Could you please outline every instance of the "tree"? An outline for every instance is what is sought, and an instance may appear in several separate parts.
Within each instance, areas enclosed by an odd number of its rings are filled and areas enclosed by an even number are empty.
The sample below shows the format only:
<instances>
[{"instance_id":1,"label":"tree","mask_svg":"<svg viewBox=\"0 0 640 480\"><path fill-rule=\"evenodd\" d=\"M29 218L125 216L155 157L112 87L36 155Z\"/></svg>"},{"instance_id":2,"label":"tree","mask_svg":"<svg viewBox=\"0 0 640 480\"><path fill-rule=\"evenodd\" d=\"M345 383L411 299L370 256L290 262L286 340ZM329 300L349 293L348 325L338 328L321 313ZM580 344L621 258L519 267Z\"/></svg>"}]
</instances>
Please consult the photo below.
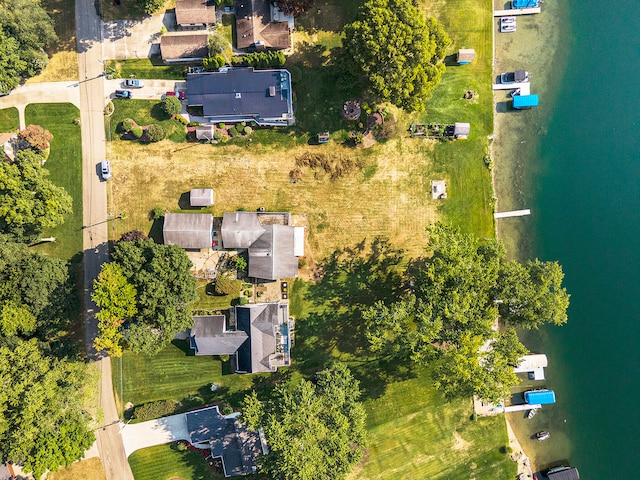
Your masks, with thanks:
<instances>
[{"instance_id":1,"label":"tree","mask_svg":"<svg viewBox=\"0 0 640 480\"><path fill-rule=\"evenodd\" d=\"M121 328L124 321L130 319L137 313L136 296L136 289L126 278L120 265L115 263L104 263L98 277L94 282L94 289L91 295L93 301L102 309L95 315L98 320L98 335L93 343L97 351L106 350L110 356L121 356L124 340L124 336Z\"/></svg>"},{"instance_id":2,"label":"tree","mask_svg":"<svg viewBox=\"0 0 640 480\"><path fill-rule=\"evenodd\" d=\"M315 0L278 0L275 3L279 10L283 12L286 15L297 17L303 13L309 11L313 6Z\"/></svg>"},{"instance_id":3,"label":"tree","mask_svg":"<svg viewBox=\"0 0 640 480\"><path fill-rule=\"evenodd\" d=\"M215 287L215 292L219 295L230 295L237 296L241 290L242 284L241 280L233 279L231 275L222 273L216 278Z\"/></svg>"},{"instance_id":4,"label":"tree","mask_svg":"<svg viewBox=\"0 0 640 480\"><path fill-rule=\"evenodd\" d=\"M147 240L148 238L144 233L138 230L133 230L123 233L118 241L120 242L124 241L128 241Z\"/></svg>"},{"instance_id":5,"label":"tree","mask_svg":"<svg viewBox=\"0 0 640 480\"><path fill-rule=\"evenodd\" d=\"M141 240L130 242L118 242L114 247L112 262L118 264L127 282L136 289L136 312L131 318L131 324L126 333L126 344L135 352L143 352L149 354L155 354L172 340L175 334L192 326L189 304L197 298L195 281L190 272L192 265L184 250L175 245L159 245L150 240Z\"/></svg>"},{"instance_id":6,"label":"tree","mask_svg":"<svg viewBox=\"0 0 640 480\"><path fill-rule=\"evenodd\" d=\"M145 13L149 15L156 13L156 12L164 6L165 2L164 0L143 0L143 8Z\"/></svg>"},{"instance_id":7,"label":"tree","mask_svg":"<svg viewBox=\"0 0 640 480\"><path fill-rule=\"evenodd\" d=\"M53 139L53 135L49 131L38 125L28 125L24 130L20 130L18 133L19 138L25 142L29 147L40 151L44 151L50 149L50 143Z\"/></svg>"},{"instance_id":8,"label":"tree","mask_svg":"<svg viewBox=\"0 0 640 480\"><path fill-rule=\"evenodd\" d=\"M161 101L162 109L166 115L172 117L180 113L182 109L182 103L177 97L173 96L167 96Z\"/></svg>"},{"instance_id":9,"label":"tree","mask_svg":"<svg viewBox=\"0 0 640 480\"><path fill-rule=\"evenodd\" d=\"M82 393L86 376L86 366L79 362L55 360L44 356L34 340L19 341L14 348L0 347L0 378L2 382L2 394L0 398L0 439L0 457L18 463L23 462L25 472L32 471L37 479L47 470L56 471L60 465L67 466L81 458L94 441L94 436L89 424L90 419L82 408Z\"/></svg>"},{"instance_id":10,"label":"tree","mask_svg":"<svg viewBox=\"0 0 640 480\"><path fill-rule=\"evenodd\" d=\"M147 129L147 136L150 142L157 142L163 140L166 136L166 131L161 125L157 124L151 124Z\"/></svg>"},{"instance_id":11,"label":"tree","mask_svg":"<svg viewBox=\"0 0 640 480\"><path fill-rule=\"evenodd\" d=\"M242 271L246 271L248 265L247 261L243 256L239 255L237 255L234 260L234 263L237 270Z\"/></svg>"},{"instance_id":12,"label":"tree","mask_svg":"<svg viewBox=\"0 0 640 480\"><path fill-rule=\"evenodd\" d=\"M5 35L1 28L0 30L0 93L8 93L13 89L19 85L22 74L27 70L27 64L20 56L20 44L16 39Z\"/></svg>"},{"instance_id":13,"label":"tree","mask_svg":"<svg viewBox=\"0 0 640 480\"><path fill-rule=\"evenodd\" d=\"M421 11L409 0L370 0L360 8L358 19L344 28L345 38L343 43L348 55L356 66L359 73L367 76L372 94L409 111L422 111L434 88L439 84L441 75L446 70L442 62L447 48L451 42L439 23L432 18L426 19Z\"/></svg>"},{"instance_id":14,"label":"tree","mask_svg":"<svg viewBox=\"0 0 640 480\"><path fill-rule=\"evenodd\" d=\"M562 286L564 275L561 266L556 262L542 262L537 259L522 265L514 261L506 262L502 265L500 277L495 295L500 302L498 308L502 319L521 328L534 329L547 322L559 325L566 323L570 296Z\"/></svg>"},{"instance_id":15,"label":"tree","mask_svg":"<svg viewBox=\"0 0 640 480\"><path fill-rule=\"evenodd\" d=\"M353 378L348 368L342 364L336 364L330 368L318 373L315 384L304 380L294 385L281 384L275 387L271 401L261 404L254 393L245 397L242 418L252 430L256 430L262 425L270 448L270 453L264 458L262 467L270 478L292 480L325 480L343 479L349 471L362 457L365 443L366 415L363 407L359 402L359 382Z\"/></svg>"},{"instance_id":16,"label":"tree","mask_svg":"<svg viewBox=\"0 0 640 480\"><path fill-rule=\"evenodd\" d=\"M14 163L0 162L0 233L11 235L15 239L28 242L36 240L45 228L52 228L64 223L64 217L72 212L72 199L62 187L58 187L46 178L48 171L42 167L43 157L34 151L18 151Z\"/></svg>"}]
</instances>

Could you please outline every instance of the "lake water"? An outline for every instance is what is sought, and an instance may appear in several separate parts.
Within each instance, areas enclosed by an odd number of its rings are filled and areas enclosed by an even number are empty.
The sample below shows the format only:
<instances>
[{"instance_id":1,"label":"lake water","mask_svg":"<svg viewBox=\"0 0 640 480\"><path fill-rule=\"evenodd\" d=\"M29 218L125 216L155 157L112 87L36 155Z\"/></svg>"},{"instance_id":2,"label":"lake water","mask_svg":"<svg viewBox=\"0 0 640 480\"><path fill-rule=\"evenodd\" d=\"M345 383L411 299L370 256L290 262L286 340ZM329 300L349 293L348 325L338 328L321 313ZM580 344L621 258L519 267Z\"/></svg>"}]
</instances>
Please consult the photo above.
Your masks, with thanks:
<instances>
[{"instance_id":1,"label":"lake water","mask_svg":"<svg viewBox=\"0 0 640 480\"><path fill-rule=\"evenodd\" d=\"M541 107L535 111L500 113L496 139L496 183L501 209L532 208L532 217L500 221L499 230L512 255L536 256L544 260L557 260L564 266L566 287L572 295L567 326L552 327L523 336L529 348L547 353L550 364L545 385L556 390L558 403L541 411L533 420L512 417L525 448L539 466L546 467L567 462L579 468L583 479L631 480L640 478L640 406L636 404L640 394L640 280L640 135L635 131L640 121L640 89L635 89L640 77L640 21L637 2L625 0L614 4L585 0L578 3L545 2L542 14L525 19L514 34L497 34L496 55L501 66L511 61L514 68L525 68L532 72L532 93L540 93ZM552 438L539 444L528 436L543 429L551 431Z\"/></svg>"}]
</instances>

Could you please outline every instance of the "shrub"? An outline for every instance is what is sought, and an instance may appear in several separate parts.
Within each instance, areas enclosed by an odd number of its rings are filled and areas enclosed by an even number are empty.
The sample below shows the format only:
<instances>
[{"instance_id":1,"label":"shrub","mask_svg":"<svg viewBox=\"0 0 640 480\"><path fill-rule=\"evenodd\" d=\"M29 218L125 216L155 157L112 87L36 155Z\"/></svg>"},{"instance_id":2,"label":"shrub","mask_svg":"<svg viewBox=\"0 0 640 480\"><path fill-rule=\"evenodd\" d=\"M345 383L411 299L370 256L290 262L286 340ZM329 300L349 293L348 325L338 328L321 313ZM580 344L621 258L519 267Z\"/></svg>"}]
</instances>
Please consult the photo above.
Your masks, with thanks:
<instances>
[{"instance_id":1,"label":"shrub","mask_svg":"<svg viewBox=\"0 0 640 480\"><path fill-rule=\"evenodd\" d=\"M138 126L136 126L131 129L131 132L137 140L141 138L143 134L143 130L142 127Z\"/></svg>"},{"instance_id":2,"label":"shrub","mask_svg":"<svg viewBox=\"0 0 640 480\"><path fill-rule=\"evenodd\" d=\"M220 142L224 143L227 142L229 137L225 136L221 136L223 137L220 140Z\"/></svg>"},{"instance_id":3,"label":"shrub","mask_svg":"<svg viewBox=\"0 0 640 480\"><path fill-rule=\"evenodd\" d=\"M242 306L248 304L248 299L244 297L239 297L237 303L238 305Z\"/></svg>"},{"instance_id":4,"label":"shrub","mask_svg":"<svg viewBox=\"0 0 640 480\"><path fill-rule=\"evenodd\" d=\"M161 103L161 109L165 112L167 116L173 116L179 114L182 109L182 104L180 100L175 96L166 96Z\"/></svg>"},{"instance_id":5,"label":"shrub","mask_svg":"<svg viewBox=\"0 0 640 480\"><path fill-rule=\"evenodd\" d=\"M246 135L250 135L252 133L253 129L251 127L247 126L245 126L243 130L244 134Z\"/></svg>"},{"instance_id":6,"label":"shrub","mask_svg":"<svg viewBox=\"0 0 640 480\"><path fill-rule=\"evenodd\" d=\"M150 215L151 219L158 219L164 216L164 209L163 209L160 207L156 207L151 210Z\"/></svg>"},{"instance_id":7,"label":"shrub","mask_svg":"<svg viewBox=\"0 0 640 480\"><path fill-rule=\"evenodd\" d=\"M200 122L198 122L190 121L192 122L188 122L187 125L189 127L195 127L200 126ZM180 116L179 118L184 118Z\"/></svg>"},{"instance_id":8,"label":"shrub","mask_svg":"<svg viewBox=\"0 0 640 480\"><path fill-rule=\"evenodd\" d=\"M135 121L131 118L127 118L122 121L121 127L124 132L128 132L132 130L136 125Z\"/></svg>"},{"instance_id":9,"label":"shrub","mask_svg":"<svg viewBox=\"0 0 640 480\"><path fill-rule=\"evenodd\" d=\"M217 131L215 131L213 137L214 140L219 141L223 138L223 135Z\"/></svg>"},{"instance_id":10,"label":"shrub","mask_svg":"<svg viewBox=\"0 0 640 480\"><path fill-rule=\"evenodd\" d=\"M247 264L247 260L242 256L239 255L235 257L234 262L235 268L240 271L246 271L248 265Z\"/></svg>"},{"instance_id":11,"label":"shrub","mask_svg":"<svg viewBox=\"0 0 640 480\"><path fill-rule=\"evenodd\" d=\"M190 123L188 120L181 115L176 115L174 118L182 124L186 126Z\"/></svg>"},{"instance_id":12,"label":"shrub","mask_svg":"<svg viewBox=\"0 0 640 480\"><path fill-rule=\"evenodd\" d=\"M215 287L215 292L220 295L232 295L237 296L241 289L242 281L234 279L228 274L224 274L219 276L216 280Z\"/></svg>"},{"instance_id":13,"label":"shrub","mask_svg":"<svg viewBox=\"0 0 640 480\"><path fill-rule=\"evenodd\" d=\"M163 140L166 136L166 131L161 125L157 124L153 124L148 127L147 132L148 137L150 142L157 142Z\"/></svg>"},{"instance_id":14,"label":"shrub","mask_svg":"<svg viewBox=\"0 0 640 480\"><path fill-rule=\"evenodd\" d=\"M165 400L161 401L151 402L135 408L135 413L136 419L144 421L159 418L168 415L173 414L179 405L179 403L173 400Z\"/></svg>"},{"instance_id":15,"label":"shrub","mask_svg":"<svg viewBox=\"0 0 640 480\"><path fill-rule=\"evenodd\" d=\"M228 131L229 134L232 138L237 136L240 134L235 126L231 128Z\"/></svg>"},{"instance_id":16,"label":"shrub","mask_svg":"<svg viewBox=\"0 0 640 480\"><path fill-rule=\"evenodd\" d=\"M222 122L218 124L218 128L223 129L227 128L226 127L225 123L222 123Z\"/></svg>"},{"instance_id":17,"label":"shrub","mask_svg":"<svg viewBox=\"0 0 640 480\"><path fill-rule=\"evenodd\" d=\"M219 408L222 415L229 415L233 413L234 411L232 407L228 404L227 403L223 403Z\"/></svg>"},{"instance_id":18,"label":"shrub","mask_svg":"<svg viewBox=\"0 0 640 480\"><path fill-rule=\"evenodd\" d=\"M244 122L244 121L240 123L240 126L244 128L247 125L246 122Z\"/></svg>"},{"instance_id":19,"label":"shrub","mask_svg":"<svg viewBox=\"0 0 640 480\"><path fill-rule=\"evenodd\" d=\"M166 26L163 25L161 28L160 34L163 35L164 35L167 33L167 29Z\"/></svg>"},{"instance_id":20,"label":"shrub","mask_svg":"<svg viewBox=\"0 0 640 480\"><path fill-rule=\"evenodd\" d=\"M176 447L178 451L186 451L188 448L186 444L187 443L182 442L178 442Z\"/></svg>"}]
</instances>

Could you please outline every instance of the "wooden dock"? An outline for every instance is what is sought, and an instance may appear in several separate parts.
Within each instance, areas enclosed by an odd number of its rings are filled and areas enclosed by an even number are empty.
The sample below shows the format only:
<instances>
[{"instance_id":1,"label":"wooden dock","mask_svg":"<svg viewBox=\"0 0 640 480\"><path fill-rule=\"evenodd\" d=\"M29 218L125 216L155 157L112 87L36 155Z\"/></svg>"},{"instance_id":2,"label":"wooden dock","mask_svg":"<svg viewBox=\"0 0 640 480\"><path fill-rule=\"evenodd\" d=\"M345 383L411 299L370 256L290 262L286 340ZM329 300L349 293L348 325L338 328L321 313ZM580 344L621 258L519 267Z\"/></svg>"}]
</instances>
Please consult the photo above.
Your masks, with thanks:
<instances>
[{"instance_id":1,"label":"wooden dock","mask_svg":"<svg viewBox=\"0 0 640 480\"><path fill-rule=\"evenodd\" d=\"M523 216L530 215L530 209L523 209L525 210L508 211L506 212L494 213L494 218L497 219L501 218L518 217Z\"/></svg>"},{"instance_id":2,"label":"wooden dock","mask_svg":"<svg viewBox=\"0 0 640 480\"><path fill-rule=\"evenodd\" d=\"M494 17L513 16L536 14L541 13L541 7L536 7L532 8L513 9L501 10L494 10Z\"/></svg>"},{"instance_id":3,"label":"wooden dock","mask_svg":"<svg viewBox=\"0 0 640 480\"><path fill-rule=\"evenodd\" d=\"M504 407L504 412L507 413L512 412L529 410L542 408L542 404L519 404L521 405L516 405L508 406Z\"/></svg>"},{"instance_id":4,"label":"wooden dock","mask_svg":"<svg viewBox=\"0 0 640 480\"><path fill-rule=\"evenodd\" d=\"M493 90L511 90L520 89L520 95L530 95L530 82L523 82L519 83L503 84L501 83L493 84Z\"/></svg>"}]
</instances>

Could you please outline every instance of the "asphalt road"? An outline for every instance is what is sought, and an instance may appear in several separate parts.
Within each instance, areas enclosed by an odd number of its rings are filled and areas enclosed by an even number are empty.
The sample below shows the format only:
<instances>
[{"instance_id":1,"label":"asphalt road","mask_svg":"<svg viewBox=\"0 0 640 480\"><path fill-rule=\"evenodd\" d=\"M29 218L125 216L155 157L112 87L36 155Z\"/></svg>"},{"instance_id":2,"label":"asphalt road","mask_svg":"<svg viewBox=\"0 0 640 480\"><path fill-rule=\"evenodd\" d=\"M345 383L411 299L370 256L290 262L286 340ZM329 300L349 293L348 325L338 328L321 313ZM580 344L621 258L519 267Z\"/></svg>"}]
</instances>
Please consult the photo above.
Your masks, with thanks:
<instances>
[{"instance_id":1,"label":"asphalt road","mask_svg":"<svg viewBox=\"0 0 640 480\"><path fill-rule=\"evenodd\" d=\"M108 260L108 221L114 221L108 216L107 199L107 182L102 181L98 174L97 166L106 156L104 119L105 89L103 73L102 24L96 13L93 0L76 0L76 28L78 55L81 133L82 139L83 225L84 303L86 318L86 343L89 356L99 362L102 374L100 393L100 406L104 414L104 427L96 432L98 448L108 480L134 480L125 454L120 433L119 415L116 409L111 378L111 362L109 357L97 355L91 344L97 333L97 322L94 316L96 307L90 297L92 285L100 270L101 265Z\"/></svg>"}]
</instances>

